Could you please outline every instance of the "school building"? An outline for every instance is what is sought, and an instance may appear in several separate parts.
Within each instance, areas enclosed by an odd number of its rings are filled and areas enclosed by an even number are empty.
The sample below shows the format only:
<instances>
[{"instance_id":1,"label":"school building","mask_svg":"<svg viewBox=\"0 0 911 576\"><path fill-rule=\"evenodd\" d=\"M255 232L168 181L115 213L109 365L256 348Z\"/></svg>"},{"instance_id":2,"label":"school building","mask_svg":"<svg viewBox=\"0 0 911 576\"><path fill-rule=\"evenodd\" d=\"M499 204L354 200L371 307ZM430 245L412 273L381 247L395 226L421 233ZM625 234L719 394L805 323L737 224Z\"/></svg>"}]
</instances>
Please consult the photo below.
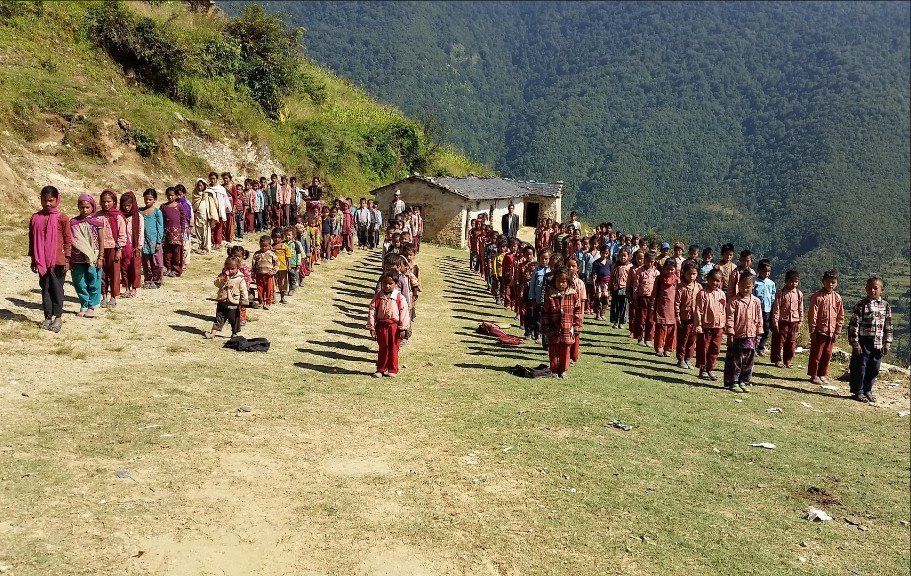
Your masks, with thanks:
<instances>
[{"instance_id":1,"label":"school building","mask_svg":"<svg viewBox=\"0 0 911 576\"><path fill-rule=\"evenodd\" d=\"M546 183L520 181L499 177L432 177L416 174L375 189L372 192L384 214L388 218L396 189L400 190L402 199L408 206L420 206L424 220L424 240L436 243L466 247L467 234L470 221L485 212L496 230L500 231L502 216L507 213L508 205L513 204L522 226L535 227L541 218L552 218L559 221L561 217L561 199L564 188L563 182Z\"/></svg>"}]
</instances>

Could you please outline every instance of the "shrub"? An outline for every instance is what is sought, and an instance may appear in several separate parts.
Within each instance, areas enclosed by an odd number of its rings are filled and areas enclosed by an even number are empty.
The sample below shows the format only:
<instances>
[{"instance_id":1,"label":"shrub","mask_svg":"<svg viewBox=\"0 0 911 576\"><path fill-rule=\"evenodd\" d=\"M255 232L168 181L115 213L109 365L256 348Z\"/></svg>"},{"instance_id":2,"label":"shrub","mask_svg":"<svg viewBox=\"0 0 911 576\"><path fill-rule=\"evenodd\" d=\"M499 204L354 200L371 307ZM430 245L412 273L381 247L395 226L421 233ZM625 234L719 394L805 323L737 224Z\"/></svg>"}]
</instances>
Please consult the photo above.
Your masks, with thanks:
<instances>
[{"instance_id":1,"label":"shrub","mask_svg":"<svg viewBox=\"0 0 911 576\"><path fill-rule=\"evenodd\" d=\"M18 16L37 16L42 14L44 9L43 0L0 0L0 18L5 19L9 19Z\"/></svg>"},{"instance_id":2,"label":"shrub","mask_svg":"<svg viewBox=\"0 0 911 576\"><path fill-rule=\"evenodd\" d=\"M175 93L178 79L184 75L189 55L177 36L151 18L135 15L118 0L93 6L86 14L86 33L91 41L102 48L121 66L134 72L141 82L160 92L171 95Z\"/></svg>"},{"instance_id":3,"label":"shrub","mask_svg":"<svg viewBox=\"0 0 911 576\"><path fill-rule=\"evenodd\" d=\"M276 16L267 14L259 4L247 4L242 13L230 22L226 28L226 34L239 39L242 59L237 73L238 81L247 88L266 114L273 118L278 118L284 97L292 92L297 85L302 49L302 35L298 29L289 29L281 19Z\"/></svg>"}]
</instances>

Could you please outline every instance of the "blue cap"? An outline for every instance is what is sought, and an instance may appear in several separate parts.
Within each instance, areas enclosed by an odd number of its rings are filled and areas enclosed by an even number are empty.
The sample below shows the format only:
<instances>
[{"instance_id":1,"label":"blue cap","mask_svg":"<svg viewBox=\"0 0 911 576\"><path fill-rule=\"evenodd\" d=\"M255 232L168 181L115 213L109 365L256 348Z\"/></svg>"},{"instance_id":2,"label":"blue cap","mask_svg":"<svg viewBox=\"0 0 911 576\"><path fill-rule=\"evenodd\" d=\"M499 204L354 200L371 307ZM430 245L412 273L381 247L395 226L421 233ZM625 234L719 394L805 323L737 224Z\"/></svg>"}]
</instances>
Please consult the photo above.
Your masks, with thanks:
<instances>
[{"instance_id":1,"label":"blue cap","mask_svg":"<svg viewBox=\"0 0 911 576\"><path fill-rule=\"evenodd\" d=\"M664 242L661 244L661 248L664 249L668 249L670 248L670 244L668 242Z\"/></svg>"}]
</instances>

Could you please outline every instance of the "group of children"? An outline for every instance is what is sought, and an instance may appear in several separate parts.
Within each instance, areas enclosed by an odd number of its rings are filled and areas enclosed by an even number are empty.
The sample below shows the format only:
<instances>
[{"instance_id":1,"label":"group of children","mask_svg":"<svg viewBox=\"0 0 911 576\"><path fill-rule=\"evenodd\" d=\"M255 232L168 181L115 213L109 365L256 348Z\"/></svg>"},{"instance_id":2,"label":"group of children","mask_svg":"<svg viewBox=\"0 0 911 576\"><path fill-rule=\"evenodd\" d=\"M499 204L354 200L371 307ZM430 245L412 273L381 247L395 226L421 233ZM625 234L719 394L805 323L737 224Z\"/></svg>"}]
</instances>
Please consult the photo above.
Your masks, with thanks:
<instances>
[{"instance_id":1,"label":"group of children","mask_svg":"<svg viewBox=\"0 0 911 576\"><path fill-rule=\"evenodd\" d=\"M779 368L791 368L805 311L797 270L788 270L781 290L771 278L772 262L761 259L753 269L753 253L744 249L735 263L733 244L723 245L717 264L712 249L657 242L636 234L626 235L615 231L611 223L598 224L590 236L584 236L576 214L571 212L569 223L558 223L545 217L537 228L533 245L497 233L484 214L469 223L470 268L482 275L496 301L513 310L527 338L543 343L549 354L551 371L562 378L579 357L581 332L586 313L621 329L627 322L630 335L640 346L652 347L657 357L675 356L677 368L689 370L693 360L701 379L718 380L714 372L723 340L726 344L723 381L725 388L742 393L750 386L755 358L770 355L771 362ZM872 384L878 374L881 360L891 346L893 330L889 303L882 298L883 280L875 275L866 282L867 297L855 306L847 333L852 352L850 368L852 398L872 403ZM808 374L813 384L826 384L830 357L844 326L844 306L837 290L839 272L830 269L822 277L821 288L810 296L806 316L810 339Z\"/></svg>"}]
</instances>

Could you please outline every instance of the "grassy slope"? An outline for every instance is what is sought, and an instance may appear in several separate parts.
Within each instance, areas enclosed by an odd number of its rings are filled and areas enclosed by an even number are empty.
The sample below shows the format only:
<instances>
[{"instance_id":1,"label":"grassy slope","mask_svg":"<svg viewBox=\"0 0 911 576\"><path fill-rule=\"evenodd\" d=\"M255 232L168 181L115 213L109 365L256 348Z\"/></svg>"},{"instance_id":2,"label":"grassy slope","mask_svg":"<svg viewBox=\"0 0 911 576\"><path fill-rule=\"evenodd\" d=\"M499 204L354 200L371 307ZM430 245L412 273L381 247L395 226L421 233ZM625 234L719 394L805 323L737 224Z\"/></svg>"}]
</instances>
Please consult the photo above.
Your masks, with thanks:
<instances>
[{"instance_id":1,"label":"grassy slope","mask_svg":"<svg viewBox=\"0 0 911 576\"><path fill-rule=\"evenodd\" d=\"M93 2L46 2L40 15L24 14L0 22L0 126L19 142L29 142L44 131L49 118L60 119L67 133L63 154L66 165L77 173L93 176L97 170L116 173L117 168L90 151L97 140L96 129L103 120L124 118L159 144L160 152L147 162L149 172L157 170L189 180L210 168L197 158L187 157L172 147L170 134L188 126L215 139L266 142L281 165L308 178L314 165L295 141L292 126L305 121L314 122L330 141L344 141L351 149L338 170L318 170L339 194L358 195L384 182L380 177L356 161L363 144L363 135L394 122L407 122L401 111L371 99L366 93L305 59L302 65L303 74L325 85L326 99L319 105L302 93L289 97L282 123L266 120L254 102L240 92L215 85L207 86L214 95L193 109L135 85L107 55L82 37L81 30L85 14ZM197 29L221 27L221 19L187 12L181 1L155 6L133 1L129 9L168 23L181 37L195 39ZM444 168L457 175L490 172L486 167L472 162L458 152L444 147L434 160L434 168ZM34 203L28 194L5 206L3 224L8 227L26 215ZM179 120L178 113L188 120Z\"/></svg>"},{"instance_id":2,"label":"grassy slope","mask_svg":"<svg viewBox=\"0 0 911 576\"><path fill-rule=\"evenodd\" d=\"M873 410L804 383L801 370L777 371L762 361L752 393L739 399L678 372L633 345L618 330L586 326L584 356L567 381L518 379L504 372L508 366L542 361L545 355L533 346L504 350L472 332L480 319L503 317L466 269L464 252L428 246L419 258L425 283L414 337L403 351L404 372L399 379L369 379L375 347L361 328L377 264L374 256L351 271L348 258L320 267L288 305L252 313L246 335L267 336L274 345L268 354L238 355L200 338L212 315L211 278L218 263L215 257L196 258L188 276L142 294L92 323L66 315L65 340L34 329L29 320L37 317L33 280L24 262L5 263L3 273L14 295L1 302L0 335L10 343L0 365L7 378L0 386L0 560L18 575L124 573L139 574L547 574L782 574L907 574L908 562L909 419L896 419L897 406ZM836 521L810 524L803 511L819 499L806 491L814 486L839 501L820 504ZM629 433L605 425L614 417L635 426ZM778 445L772 452L746 446L762 440ZM34 370L53 361L58 377ZM865 532L844 522L847 516L871 527ZM130 470L133 481L114 477L119 469ZM253 407L250 414L234 415L242 404Z\"/></svg>"}]
</instances>

